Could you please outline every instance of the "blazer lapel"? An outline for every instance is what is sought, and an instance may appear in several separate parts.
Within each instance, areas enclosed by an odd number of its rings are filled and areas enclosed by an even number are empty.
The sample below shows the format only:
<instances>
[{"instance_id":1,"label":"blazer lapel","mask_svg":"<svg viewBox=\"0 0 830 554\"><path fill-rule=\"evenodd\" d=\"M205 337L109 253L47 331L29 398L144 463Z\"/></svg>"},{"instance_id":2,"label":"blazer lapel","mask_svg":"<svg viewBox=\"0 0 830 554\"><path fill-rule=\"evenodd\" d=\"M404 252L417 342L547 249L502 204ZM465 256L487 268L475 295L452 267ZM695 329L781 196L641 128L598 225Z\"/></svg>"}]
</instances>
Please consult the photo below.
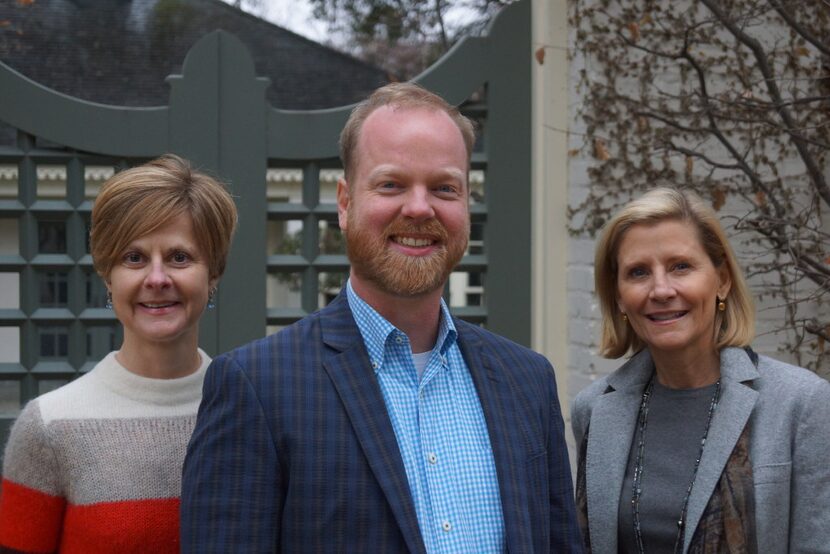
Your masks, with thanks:
<instances>
[{"instance_id":1,"label":"blazer lapel","mask_svg":"<svg viewBox=\"0 0 830 554\"><path fill-rule=\"evenodd\" d=\"M592 548L596 552L617 552L618 514L622 493L622 488L643 390L653 370L650 356L644 351L634 356L609 379L610 390L597 399L591 414L585 464L589 530Z\"/></svg>"},{"instance_id":2,"label":"blazer lapel","mask_svg":"<svg viewBox=\"0 0 830 554\"><path fill-rule=\"evenodd\" d=\"M589 527L592 549L597 552L617 552L617 526L621 489L633 437L642 388L630 387L624 390L610 392L599 398L592 412L586 455L586 486Z\"/></svg>"},{"instance_id":3,"label":"blazer lapel","mask_svg":"<svg viewBox=\"0 0 830 554\"><path fill-rule=\"evenodd\" d=\"M506 374L498 362L486 353L486 347L478 335L468 330L465 323L455 319L460 349L470 372L479 397L487 426L498 479L505 530L505 543L509 553L533 552L532 532L528 510L527 471L527 445L517 445L517 441L524 438L523 428L526 424L516 417L520 412L513 389L505 378Z\"/></svg>"},{"instance_id":4,"label":"blazer lapel","mask_svg":"<svg viewBox=\"0 0 830 554\"><path fill-rule=\"evenodd\" d=\"M719 480L728 459L754 408L758 395L757 391L742 383L756 379L759 375L747 353L741 348L726 348L721 351L721 392L719 402L714 414L704 450L687 509L687 521L683 551L686 552L705 508Z\"/></svg>"},{"instance_id":5,"label":"blazer lapel","mask_svg":"<svg viewBox=\"0 0 830 554\"><path fill-rule=\"evenodd\" d=\"M399 448L383 397L361 336L348 305L345 294L341 294L320 316L323 342L336 351L323 360L323 364L341 399L370 466L391 507L410 552L425 553L425 549Z\"/></svg>"}]
</instances>

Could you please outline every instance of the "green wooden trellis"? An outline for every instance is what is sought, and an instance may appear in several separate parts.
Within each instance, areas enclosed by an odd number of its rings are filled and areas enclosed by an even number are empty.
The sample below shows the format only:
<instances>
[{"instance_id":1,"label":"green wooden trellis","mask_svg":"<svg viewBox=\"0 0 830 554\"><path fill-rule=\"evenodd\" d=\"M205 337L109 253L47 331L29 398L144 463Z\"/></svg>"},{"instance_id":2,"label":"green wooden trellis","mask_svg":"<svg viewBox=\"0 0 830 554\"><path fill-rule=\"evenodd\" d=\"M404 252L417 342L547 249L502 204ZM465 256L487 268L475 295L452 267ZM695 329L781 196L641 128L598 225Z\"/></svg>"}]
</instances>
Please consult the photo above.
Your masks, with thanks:
<instances>
[{"instance_id":1,"label":"green wooden trellis","mask_svg":"<svg viewBox=\"0 0 830 554\"><path fill-rule=\"evenodd\" d=\"M237 38L221 30L203 37L188 53L180 75L169 76L170 98L168 106L145 108L107 106L75 99L40 86L0 62L0 122L17 130L17 144L0 147L0 164L14 164L18 170L17 199L0 199L0 218L17 220L19 253L0 256L0 272L19 273L20 307L0 309L0 327L19 328L20 361L0 363L0 381L19 383L20 404L39 394L39 383L53 379L69 379L90 368L120 337L113 314L102 306L102 287L95 278L85 240L91 204L85 192L84 173L88 166L128 167L171 150L228 182L240 211L240 225L220 288L216 309L206 313L201 324L201 345L212 355L263 335L266 325L285 325L319 308L320 272L346 272L349 266L344 255L319 252L319 222L336 222L336 206L320 202L320 169L338 168L337 139L351 107L309 111L288 111L272 108L264 99L269 80L256 76L251 56ZM460 315L526 345L530 342L531 185L530 0L522 0L505 8L483 36L464 39L416 81L458 105L478 92L480 99L466 105L483 121L482 148L474 155L473 168L486 171L485 200L472 206L473 221L483 225L485 252L464 256L460 270L486 272L485 305L453 308ZM266 202L266 173L269 168L302 168L302 203ZM266 250L266 221L302 221L302 242L298 253L263 255ZM300 275L300 307L265 306L267 273L291 271ZM38 198L37 168L45 163L66 167L66 194L64 199ZM60 291L65 281L66 299L48 307L42 304L44 280L58 273ZM45 252L50 225L65 226L66 244ZM0 432L5 432L15 413L0 414ZM66 333L66 341L51 342L54 328ZM52 355L43 356L44 344Z\"/></svg>"}]
</instances>

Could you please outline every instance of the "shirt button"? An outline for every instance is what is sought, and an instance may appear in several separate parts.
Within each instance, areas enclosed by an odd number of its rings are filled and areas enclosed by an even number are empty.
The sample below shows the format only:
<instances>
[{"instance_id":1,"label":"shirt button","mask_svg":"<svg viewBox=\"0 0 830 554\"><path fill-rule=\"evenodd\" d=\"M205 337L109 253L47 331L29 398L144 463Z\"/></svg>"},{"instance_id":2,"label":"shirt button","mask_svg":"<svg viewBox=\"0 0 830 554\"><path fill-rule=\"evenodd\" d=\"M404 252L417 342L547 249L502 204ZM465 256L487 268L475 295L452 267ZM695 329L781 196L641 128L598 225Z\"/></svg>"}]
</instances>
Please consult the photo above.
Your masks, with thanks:
<instances>
[{"instance_id":1,"label":"shirt button","mask_svg":"<svg viewBox=\"0 0 830 554\"><path fill-rule=\"evenodd\" d=\"M436 464L437 462L437 456L435 453L431 452L429 453L428 454L428 460L430 464Z\"/></svg>"},{"instance_id":2,"label":"shirt button","mask_svg":"<svg viewBox=\"0 0 830 554\"><path fill-rule=\"evenodd\" d=\"M401 336L397 336L396 339L395 338L397 344L402 344L403 342L403 338Z\"/></svg>"},{"instance_id":3,"label":"shirt button","mask_svg":"<svg viewBox=\"0 0 830 554\"><path fill-rule=\"evenodd\" d=\"M378 362L373 360L372 362L372 366L374 369L378 369L379 367L379 366Z\"/></svg>"},{"instance_id":4,"label":"shirt button","mask_svg":"<svg viewBox=\"0 0 830 554\"><path fill-rule=\"evenodd\" d=\"M452 525L450 521L446 520L442 522L442 529L446 532L450 532L452 529Z\"/></svg>"}]
</instances>

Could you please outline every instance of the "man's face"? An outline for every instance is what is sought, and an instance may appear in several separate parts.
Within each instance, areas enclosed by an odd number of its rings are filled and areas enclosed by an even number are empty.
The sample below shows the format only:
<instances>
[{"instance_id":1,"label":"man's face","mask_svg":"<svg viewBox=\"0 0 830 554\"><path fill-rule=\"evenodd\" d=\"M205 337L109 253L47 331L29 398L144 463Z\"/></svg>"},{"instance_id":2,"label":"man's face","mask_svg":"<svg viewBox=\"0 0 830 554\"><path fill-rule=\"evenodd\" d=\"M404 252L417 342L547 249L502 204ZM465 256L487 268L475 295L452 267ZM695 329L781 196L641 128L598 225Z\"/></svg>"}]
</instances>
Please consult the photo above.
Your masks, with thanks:
<instances>
[{"instance_id":1,"label":"man's face","mask_svg":"<svg viewBox=\"0 0 830 554\"><path fill-rule=\"evenodd\" d=\"M346 237L348 254L352 267L352 278L362 285L391 295L412 297L435 291L443 287L451 272L465 252L469 234L469 220L467 178L468 158L461 132L449 116L442 111L423 108L396 108L385 106L373 111L364 122L357 142L355 167L351 172L351 181L338 183L338 204L339 224Z\"/></svg>"}]
</instances>

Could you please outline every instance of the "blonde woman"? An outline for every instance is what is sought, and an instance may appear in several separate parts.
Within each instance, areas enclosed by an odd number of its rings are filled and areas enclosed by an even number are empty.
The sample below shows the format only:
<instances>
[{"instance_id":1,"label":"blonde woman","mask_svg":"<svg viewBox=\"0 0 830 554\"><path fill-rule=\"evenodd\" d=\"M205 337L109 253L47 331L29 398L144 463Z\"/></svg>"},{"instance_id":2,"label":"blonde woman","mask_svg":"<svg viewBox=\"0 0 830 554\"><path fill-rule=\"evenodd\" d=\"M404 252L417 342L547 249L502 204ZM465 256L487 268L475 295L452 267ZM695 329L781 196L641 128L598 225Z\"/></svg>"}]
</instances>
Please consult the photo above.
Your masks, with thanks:
<instances>
[{"instance_id":1,"label":"blonde woman","mask_svg":"<svg viewBox=\"0 0 830 554\"><path fill-rule=\"evenodd\" d=\"M589 385L574 401L572 424L579 448L577 500L582 516L583 535L589 550L598 553L828 552L830 531L830 384L809 371L757 355L750 346L754 333L752 300L734 255L714 212L693 194L660 187L623 207L607 224L598 243L595 261L595 281L603 318L601 350L606 357L632 356L616 372Z\"/></svg>"}]
</instances>

